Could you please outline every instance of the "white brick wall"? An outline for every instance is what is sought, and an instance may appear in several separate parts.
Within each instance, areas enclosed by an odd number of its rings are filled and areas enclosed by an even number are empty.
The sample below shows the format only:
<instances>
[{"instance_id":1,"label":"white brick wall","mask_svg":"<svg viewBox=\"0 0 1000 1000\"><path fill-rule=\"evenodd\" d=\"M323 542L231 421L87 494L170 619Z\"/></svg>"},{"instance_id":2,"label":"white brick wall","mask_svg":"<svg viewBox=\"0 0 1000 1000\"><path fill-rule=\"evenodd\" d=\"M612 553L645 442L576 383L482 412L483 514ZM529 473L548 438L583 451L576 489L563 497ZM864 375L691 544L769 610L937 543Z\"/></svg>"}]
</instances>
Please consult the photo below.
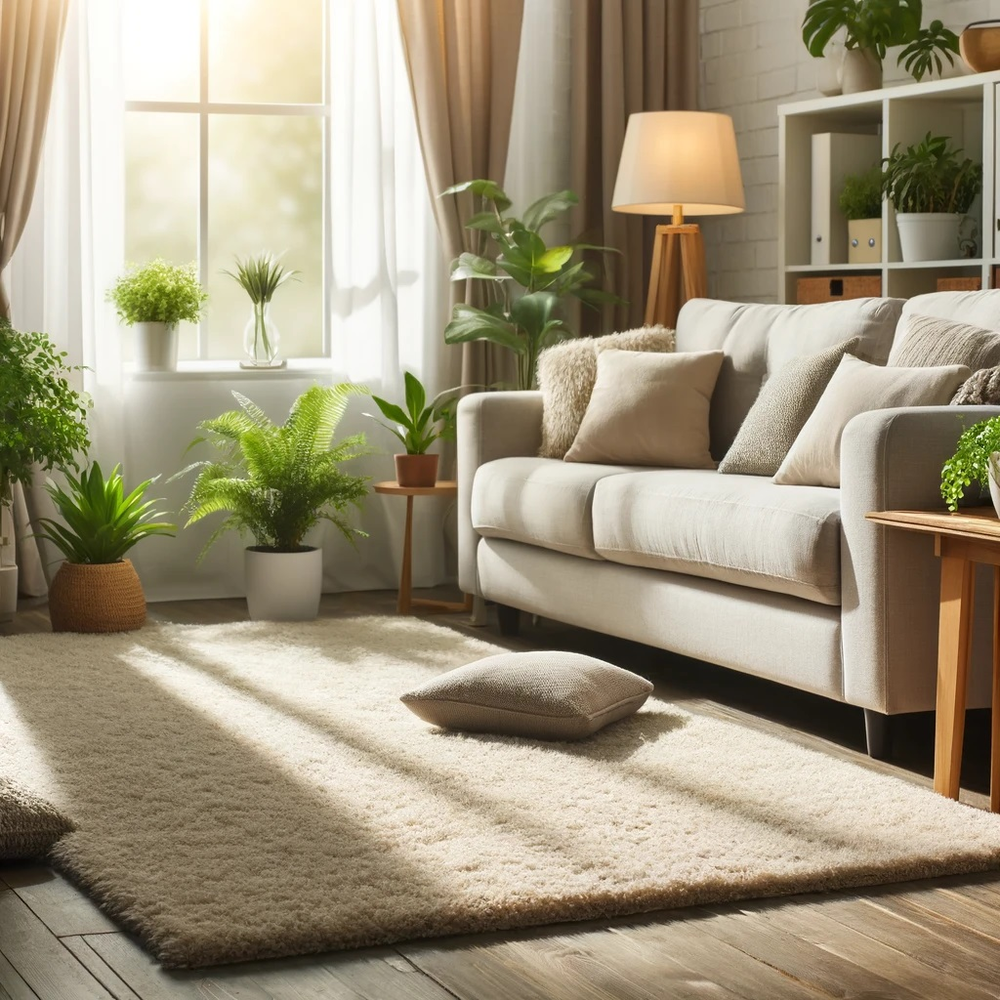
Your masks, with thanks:
<instances>
[{"instance_id":1,"label":"white brick wall","mask_svg":"<svg viewBox=\"0 0 1000 1000\"><path fill-rule=\"evenodd\" d=\"M701 109L727 112L734 117L748 208L742 215L699 219L705 235L709 274L709 292L713 297L752 301L775 301L777 292L777 105L820 96L816 88L816 63L802 44L800 26L808 0L700 0L701 54L700 100ZM1000 16L1000 0L924 0L924 24L937 17L958 33L970 21ZM886 85L911 80L895 63L895 52L885 60Z\"/></svg>"}]
</instances>

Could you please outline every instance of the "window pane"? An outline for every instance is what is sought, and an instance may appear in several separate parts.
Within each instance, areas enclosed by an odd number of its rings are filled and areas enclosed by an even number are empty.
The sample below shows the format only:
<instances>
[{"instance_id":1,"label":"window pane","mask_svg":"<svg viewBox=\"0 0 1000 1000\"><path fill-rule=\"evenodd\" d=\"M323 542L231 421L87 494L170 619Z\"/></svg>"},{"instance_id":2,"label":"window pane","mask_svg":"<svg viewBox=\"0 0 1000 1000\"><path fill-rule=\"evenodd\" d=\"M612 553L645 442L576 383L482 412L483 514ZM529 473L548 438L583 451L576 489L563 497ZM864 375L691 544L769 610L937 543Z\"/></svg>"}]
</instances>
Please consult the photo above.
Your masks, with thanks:
<instances>
[{"instance_id":1,"label":"window pane","mask_svg":"<svg viewBox=\"0 0 1000 1000\"><path fill-rule=\"evenodd\" d=\"M198 101L199 77L198 54L200 32L199 0L123 0L122 41L124 85L126 100Z\"/></svg>"},{"instance_id":2,"label":"window pane","mask_svg":"<svg viewBox=\"0 0 1000 1000\"><path fill-rule=\"evenodd\" d=\"M128 112L125 119L126 188L125 233L126 261L141 263L158 256L175 263L186 263L197 258L198 198L198 119L196 115L165 113ZM179 354L184 358L196 357L196 326L184 322L180 329Z\"/></svg>"},{"instance_id":3,"label":"window pane","mask_svg":"<svg viewBox=\"0 0 1000 1000\"><path fill-rule=\"evenodd\" d=\"M279 255L284 266L300 271L299 280L286 282L275 294L270 313L281 334L280 357L316 357L322 354L322 127L320 118L227 115L212 117L209 130L209 282L210 356L217 359L242 357L242 332L251 312L250 298L233 279L220 273L222 269L234 270L234 255L243 258L266 251Z\"/></svg>"},{"instance_id":4,"label":"window pane","mask_svg":"<svg viewBox=\"0 0 1000 1000\"><path fill-rule=\"evenodd\" d=\"M209 99L216 102L292 103L322 103L322 0L297 0L278 4L271 0L211 0L209 15Z\"/></svg>"}]
</instances>

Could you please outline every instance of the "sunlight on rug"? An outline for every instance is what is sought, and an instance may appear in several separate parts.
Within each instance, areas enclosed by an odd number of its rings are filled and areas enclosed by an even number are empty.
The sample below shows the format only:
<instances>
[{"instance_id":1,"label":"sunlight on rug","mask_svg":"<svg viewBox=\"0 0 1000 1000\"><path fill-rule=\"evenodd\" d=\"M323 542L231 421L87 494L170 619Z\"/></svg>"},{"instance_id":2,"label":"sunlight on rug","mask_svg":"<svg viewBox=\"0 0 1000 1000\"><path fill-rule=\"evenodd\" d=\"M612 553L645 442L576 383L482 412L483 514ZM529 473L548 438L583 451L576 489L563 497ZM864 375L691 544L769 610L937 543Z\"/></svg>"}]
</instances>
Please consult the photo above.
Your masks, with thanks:
<instances>
[{"instance_id":1,"label":"sunlight on rug","mask_svg":"<svg viewBox=\"0 0 1000 1000\"><path fill-rule=\"evenodd\" d=\"M578 743L541 743L525 739L451 734L431 728L407 711L397 696L435 674L498 649L419 619L375 617L288 625L161 626L118 636L31 635L0 640L0 769L61 806L79 827L56 847L56 862L169 967L194 966L707 903L996 868L1000 857L1000 818L736 724L692 715L652 698L639 714Z\"/></svg>"}]
</instances>

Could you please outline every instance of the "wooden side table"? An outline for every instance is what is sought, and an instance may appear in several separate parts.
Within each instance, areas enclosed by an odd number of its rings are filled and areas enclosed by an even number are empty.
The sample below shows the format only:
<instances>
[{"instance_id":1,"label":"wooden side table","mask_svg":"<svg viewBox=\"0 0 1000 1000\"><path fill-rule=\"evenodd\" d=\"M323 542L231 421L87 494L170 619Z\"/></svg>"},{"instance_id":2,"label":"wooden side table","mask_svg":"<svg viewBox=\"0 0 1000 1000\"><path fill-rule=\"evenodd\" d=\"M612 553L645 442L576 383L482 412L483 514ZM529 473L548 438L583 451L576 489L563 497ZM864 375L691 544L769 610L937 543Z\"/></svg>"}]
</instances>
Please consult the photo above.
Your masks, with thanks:
<instances>
[{"instance_id":1,"label":"wooden side table","mask_svg":"<svg viewBox=\"0 0 1000 1000\"><path fill-rule=\"evenodd\" d=\"M934 535L935 555L941 558L941 573L935 735L934 789L951 799L959 799L960 770L964 732L974 595L974 565L979 563L993 566L994 581L994 624L990 779L990 807L992 812L1000 812L1000 520L991 509L972 513L951 513L940 511L888 511L867 513L867 518L875 523Z\"/></svg>"},{"instance_id":2,"label":"wooden side table","mask_svg":"<svg viewBox=\"0 0 1000 1000\"><path fill-rule=\"evenodd\" d=\"M405 528L401 570L397 604L397 614L410 614L415 608L425 613L439 613L465 611L472 612L472 595L466 595L464 601L458 602L413 598L411 578L412 572L412 521L414 496L453 497L457 495L457 483L453 481L439 481L432 487L404 487L393 481L377 482L373 488L376 493L394 496L406 496Z\"/></svg>"}]
</instances>

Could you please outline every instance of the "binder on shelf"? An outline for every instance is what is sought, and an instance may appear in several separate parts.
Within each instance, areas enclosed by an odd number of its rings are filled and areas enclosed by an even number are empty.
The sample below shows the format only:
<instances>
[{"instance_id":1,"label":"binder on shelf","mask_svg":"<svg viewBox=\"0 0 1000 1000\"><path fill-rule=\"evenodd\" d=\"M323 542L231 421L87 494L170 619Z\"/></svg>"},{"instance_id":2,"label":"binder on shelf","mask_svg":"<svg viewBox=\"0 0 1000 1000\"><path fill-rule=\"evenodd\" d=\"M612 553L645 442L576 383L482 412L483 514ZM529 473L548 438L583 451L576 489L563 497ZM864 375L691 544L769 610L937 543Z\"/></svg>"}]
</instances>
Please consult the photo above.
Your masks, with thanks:
<instances>
[{"instance_id":1,"label":"binder on shelf","mask_svg":"<svg viewBox=\"0 0 1000 1000\"><path fill-rule=\"evenodd\" d=\"M838 133L818 133L812 135L811 178L811 265L843 264L848 262L848 243L847 220L841 212L838 202L846 175L866 171L881 160L881 136L872 134Z\"/></svg>"}]
</instances>

